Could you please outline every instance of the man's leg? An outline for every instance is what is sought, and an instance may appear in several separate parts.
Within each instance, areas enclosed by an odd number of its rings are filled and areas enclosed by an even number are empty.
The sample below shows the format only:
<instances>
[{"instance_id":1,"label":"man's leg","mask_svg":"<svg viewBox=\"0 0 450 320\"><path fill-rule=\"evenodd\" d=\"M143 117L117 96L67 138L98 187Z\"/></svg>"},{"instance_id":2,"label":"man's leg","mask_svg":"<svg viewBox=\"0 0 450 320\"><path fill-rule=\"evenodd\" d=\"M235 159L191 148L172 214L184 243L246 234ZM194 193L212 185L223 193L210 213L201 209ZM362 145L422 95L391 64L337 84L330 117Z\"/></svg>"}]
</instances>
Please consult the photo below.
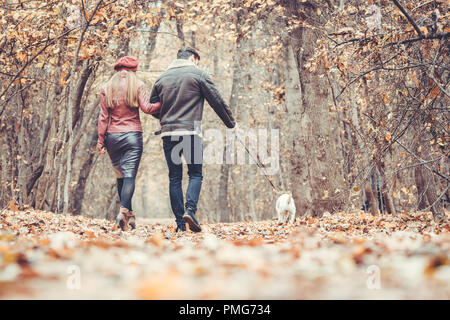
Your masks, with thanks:
<instances>
[{"instance_id":1,"label":"man's leg","mask_svg":"<svg viewBox=\"0 0 450 320\"><path fill-rule=\"evenodd\" d=\"M188 139L190 146L183 152L188 166L189 183L186 194L186 203L185 205L186 211L183 219L190 224L190 230L197 232L201 231L200 225L196 219L195 216L196 211L202 184L202 159L203 155L202 146L202 139L195 135L192 136L185 136L184 139Z\"/></svg>"},{"instance_id":2,"label":"man's leg","mask_svg":"<svg viewBox=\"0 0 450 320\"><path fill-rule=\"evenodd\" d=\"M163 145L165 156L169 171L169 188L171 207L176 219L176 221L178 228L184 231L185 229L185 224L183 221L182 217L184 213L184 202L182 188L182 163L178 160L182 159L173 159L172 151L175 146L180 142L176 141L172 141L172 138L177 138L168 136L163 138ZM178 152L175 156L182 157Z\"/></svg>"},{"instance_id":3,"label":"man's leg","mask_svg":"<svg viewBox=\"0 0 450 320\"><path fill-rule=\"evenodd\" d=\"M190 152L189 156L185 151L185 156L187 163L188 169L189 183L186 194L186 202L185 207L192 209L193 213L195 214L197 210L197 205L201 189L203 176L202 175L202 142L201 138L195 135L190 137L191 139L190 143L191 145Z\"/></svg>"}]
</instances>

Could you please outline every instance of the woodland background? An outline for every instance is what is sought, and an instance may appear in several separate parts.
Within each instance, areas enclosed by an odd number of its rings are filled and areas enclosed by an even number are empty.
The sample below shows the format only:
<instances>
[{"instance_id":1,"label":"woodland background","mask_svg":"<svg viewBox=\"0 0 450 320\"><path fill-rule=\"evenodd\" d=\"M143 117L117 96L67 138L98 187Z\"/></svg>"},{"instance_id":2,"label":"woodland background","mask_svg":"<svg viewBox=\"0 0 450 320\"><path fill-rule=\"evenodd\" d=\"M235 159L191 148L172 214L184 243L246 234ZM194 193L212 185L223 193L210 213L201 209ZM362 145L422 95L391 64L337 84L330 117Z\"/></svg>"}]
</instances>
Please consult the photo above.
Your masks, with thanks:
<instances>
[{"instance_id":1,"label":"woodland background","mask_svg":"<svg viewBox=\"0 0 450 320\"><path fill-rule=\"evenodd\" d=\"M101 218L112 218L117 211L118 197L109 159L96 153L99 88L113 74L112 63L122 55L134 55L140 63L138 76L145 81L150 92L152 83L165 69L183 44L196 47L201 55L201 67L208 71L230 105L242 128L276 128L280 130L280 173L270 178L280 190L292 190L299 215L321 215L325 212L355 212L363 208L374 215L420 210L433 212L435 220L440 220L449 201L449 101L448 16L450 1L446 0L370 0L366 1L258 0L135 1L131 0L64 1L2 0L0 7L0 207L66 212ZM274 193L255 165L217 165L205 165L203 187L199 207L200 221L221 222L268 219L274 215ZM139 217L171 217L168 195L167 171L160 138L152 134L160 126L153 117L142 115L144 134L144 149L133 206ZM223 127L212 110L206 106L203 129Z\"/></svg>"}]
</instances>

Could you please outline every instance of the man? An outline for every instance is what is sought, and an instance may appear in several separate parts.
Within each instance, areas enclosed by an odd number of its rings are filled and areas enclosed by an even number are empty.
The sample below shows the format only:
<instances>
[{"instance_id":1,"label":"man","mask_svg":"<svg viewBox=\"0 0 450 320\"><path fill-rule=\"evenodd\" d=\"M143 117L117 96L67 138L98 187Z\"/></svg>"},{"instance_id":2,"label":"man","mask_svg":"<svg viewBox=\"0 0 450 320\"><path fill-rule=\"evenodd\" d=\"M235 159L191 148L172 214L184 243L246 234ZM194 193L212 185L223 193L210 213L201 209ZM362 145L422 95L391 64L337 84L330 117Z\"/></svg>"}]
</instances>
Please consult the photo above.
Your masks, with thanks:
<instances>
[{"instance_id":1,"label":"man","mask_svg":"<svg viewBox=\"0 0 450 320\"><path fill-rule=\"evenodd\" d=\"M202 155L201 123L203 111L204 99L206 99L210 105L228 128L234 128L236 124L231 111L223 99L208 75L197 67L200 57L196 50L191 48L181 48L177 54L177 59L172 62L167 69L155 82L151 95L150 102L162 102L159 116L161 127L161 136L163 140L163 147L169 171L170 186L169 184L171 207L176 219L177 227L177 232L187 230L185 225L187 222L191 231L198 232L202 230L195 216L202 183ZM182 188L182 166L181 157L183 153L188 167L189 182L186 194L186 203L184 203Z\"/></svg>"}]
</instances>

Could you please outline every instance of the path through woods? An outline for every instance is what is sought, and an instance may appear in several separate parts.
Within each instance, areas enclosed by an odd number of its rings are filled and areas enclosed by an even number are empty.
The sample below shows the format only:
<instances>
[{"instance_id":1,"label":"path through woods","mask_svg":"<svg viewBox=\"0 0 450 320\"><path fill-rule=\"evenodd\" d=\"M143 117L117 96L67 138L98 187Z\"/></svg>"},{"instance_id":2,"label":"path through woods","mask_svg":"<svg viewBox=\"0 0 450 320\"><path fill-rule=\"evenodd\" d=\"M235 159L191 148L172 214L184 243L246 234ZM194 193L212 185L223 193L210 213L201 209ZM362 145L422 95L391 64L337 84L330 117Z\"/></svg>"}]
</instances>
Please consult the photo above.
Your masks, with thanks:
<instances>
[{"instance_id":1,"label":"path through woods","mask_svg":"<svg viewBox=\"0 0 450 320\"><path fill-rule=\"evenodd\" d=\"M199 234L188 232L181 236L175 235L172 221L139 220L137 230L123 233L114 229L111 221L39 211L20 211L4 210L0 215L0 298L63 299L237 299L364 299L369 298L398 299L450 299L450 224L438 225L433 223L431 213L410 214L405 212L397 217L342 213L320 218L298 218L293 226L281 226L274 220L255 222L204 225L204 232Z\"/></svg>"}]
</instances>

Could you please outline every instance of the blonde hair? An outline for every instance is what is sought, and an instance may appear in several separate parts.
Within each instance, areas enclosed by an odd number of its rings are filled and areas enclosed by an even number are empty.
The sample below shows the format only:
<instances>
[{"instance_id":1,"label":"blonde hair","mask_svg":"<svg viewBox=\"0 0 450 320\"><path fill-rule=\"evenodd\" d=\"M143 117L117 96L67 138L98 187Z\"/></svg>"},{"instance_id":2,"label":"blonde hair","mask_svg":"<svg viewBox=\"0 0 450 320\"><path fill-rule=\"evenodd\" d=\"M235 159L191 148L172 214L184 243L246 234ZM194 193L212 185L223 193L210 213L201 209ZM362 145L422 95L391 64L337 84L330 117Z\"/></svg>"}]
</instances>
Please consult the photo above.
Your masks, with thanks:
<instances>
[{"instance_id":1,"label":"blonde hair","mask_svg":"<svg viewBox=\"0 0 450 320\"><path fill-rule=\"evenodd\" d=\"M126 88L124 94L124 101L128 107L139 107L138 96L138 90L142 83L137 77L135 72L130 71L122 70L115 73L106 84L105 88L106 102L107 107L112 109L113 108L120 103L119 99L119 95L122 78L123 73L126 72Z\"/></svg>"}]
</instances>

